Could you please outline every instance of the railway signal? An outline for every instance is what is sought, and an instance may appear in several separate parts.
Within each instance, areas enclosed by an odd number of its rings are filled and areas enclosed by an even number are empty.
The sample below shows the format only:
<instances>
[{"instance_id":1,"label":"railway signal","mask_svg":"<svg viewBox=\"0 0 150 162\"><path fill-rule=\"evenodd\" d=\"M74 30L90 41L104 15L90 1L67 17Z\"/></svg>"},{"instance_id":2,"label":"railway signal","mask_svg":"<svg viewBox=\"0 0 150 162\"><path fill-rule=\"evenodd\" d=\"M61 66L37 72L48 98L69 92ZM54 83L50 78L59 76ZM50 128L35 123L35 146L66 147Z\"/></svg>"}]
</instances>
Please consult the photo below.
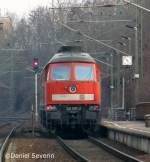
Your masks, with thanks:
<instances>
[{"instance_id":1,"label":"railway signal","mask_svg":"<svg viewBox=\"0 0 150 162\"><path fill-rule=\"evenodd\" d=\"M38 99L37 96L38 98L37 93L37 83L38 77L39 63L39 59L38 58L34 58L32 62L32 66L34 71L35 71L35 119L37 123L38 121Z\"/></svg>"},{"instance_id":2,"label":"railway signal","mask_svg":"<svg viewBox=\"0 0 150 162\"><path fill-rule=\"evenodd\" d=\"M39 59L38 58L34 58L32 62L32 66L35 72L36 71L39 69Z\"/></svg>"}]
</instances>

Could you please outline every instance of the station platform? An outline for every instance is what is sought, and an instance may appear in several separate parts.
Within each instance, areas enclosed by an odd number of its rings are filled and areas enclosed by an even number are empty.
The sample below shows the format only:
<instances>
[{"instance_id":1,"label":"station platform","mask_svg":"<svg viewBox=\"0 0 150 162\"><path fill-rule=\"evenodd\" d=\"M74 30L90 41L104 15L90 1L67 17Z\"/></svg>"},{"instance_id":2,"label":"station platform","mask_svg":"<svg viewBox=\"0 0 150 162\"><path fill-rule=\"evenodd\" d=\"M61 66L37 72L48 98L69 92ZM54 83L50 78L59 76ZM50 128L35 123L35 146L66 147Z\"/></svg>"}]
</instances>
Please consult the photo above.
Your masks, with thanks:
<instances>
[{"instance_id":1,"label":"station platform","mask_svg":"<svg viewBox=\"0 0 150 162\"><path fill-rule=\"evenodd\" d=\"M145 127L145 121L113 121L105 119L104 118L101 122L101 125L111 129L114 129L129 133L129 132L134 134L141 135L145 136L150 137L150 127Z\"/></svg>"},{"instance_id":2,"label":"station platform","mask_svg":"<svg viewBox=\"0 0 150 162\"><path fill-rule=\"evenodd\" d=\"M112 121L104 119L101 122L101 126L105 128L107 133L107 137L112 140L118 142L122 143L132 148L134 148L138 150L143 151L149 154L150 154L150 127L145 127L145 121Z\"/></svg>"}]
</instances>

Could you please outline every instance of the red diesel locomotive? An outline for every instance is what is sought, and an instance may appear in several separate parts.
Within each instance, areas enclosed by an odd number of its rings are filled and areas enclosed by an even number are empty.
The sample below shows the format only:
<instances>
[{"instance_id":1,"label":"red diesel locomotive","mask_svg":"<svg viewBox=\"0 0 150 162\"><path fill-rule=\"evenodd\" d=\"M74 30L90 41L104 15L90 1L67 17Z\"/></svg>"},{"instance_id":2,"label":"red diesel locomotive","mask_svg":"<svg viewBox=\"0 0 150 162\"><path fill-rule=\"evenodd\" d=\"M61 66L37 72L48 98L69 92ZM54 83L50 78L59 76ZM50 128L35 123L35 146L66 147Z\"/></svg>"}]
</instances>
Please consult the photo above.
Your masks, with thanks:
<instances>
[{"instance_id":1,"label":"red diesel locomotive","mask_svg":"<svg viewBox=\"0 0 150 162\"><path fill-rule=\"evenodd\" d=\"M60 128L67 127L74 128L78 127L85 128L94 128L98 122L100 117L101 94L100 73L100 65L96 63L96 62L89 54L81 52L80 47L63 46L58 52L58 53L53 56L51 60L47 63L42 72L41 79L42 83L41 90L41 106L40 111L41 121L42 125L50 129L54 128Z\"/></svg>"}]
</instances>

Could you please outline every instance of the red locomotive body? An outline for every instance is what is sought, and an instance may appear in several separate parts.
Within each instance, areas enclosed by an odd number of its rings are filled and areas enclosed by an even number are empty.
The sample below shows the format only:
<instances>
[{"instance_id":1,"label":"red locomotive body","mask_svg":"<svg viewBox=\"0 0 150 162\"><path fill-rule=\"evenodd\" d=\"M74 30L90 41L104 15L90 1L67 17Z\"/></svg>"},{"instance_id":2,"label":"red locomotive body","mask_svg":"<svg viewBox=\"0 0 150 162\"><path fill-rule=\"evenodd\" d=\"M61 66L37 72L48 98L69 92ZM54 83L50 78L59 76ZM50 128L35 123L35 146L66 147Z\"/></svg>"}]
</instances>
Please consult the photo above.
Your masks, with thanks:
<instances>
[{"instance_id":1,"label":"red locomotive body","mask_svg":"<svg viewBox=\"0 0 150 162\"><path fill-rule=\"evenodd\" d=\"M43 124L48 127L68 126L85 126L89 127L90 126L94 127L97 122L98 122L101 102L101 96L100 73L100 66L95 61L89 54L80 52L72 51L64 51L54 55L54 56L48 63L43 70L42 79L43 102L43 106L41 109L41 120Z\"/></svg>"}]
</instances>

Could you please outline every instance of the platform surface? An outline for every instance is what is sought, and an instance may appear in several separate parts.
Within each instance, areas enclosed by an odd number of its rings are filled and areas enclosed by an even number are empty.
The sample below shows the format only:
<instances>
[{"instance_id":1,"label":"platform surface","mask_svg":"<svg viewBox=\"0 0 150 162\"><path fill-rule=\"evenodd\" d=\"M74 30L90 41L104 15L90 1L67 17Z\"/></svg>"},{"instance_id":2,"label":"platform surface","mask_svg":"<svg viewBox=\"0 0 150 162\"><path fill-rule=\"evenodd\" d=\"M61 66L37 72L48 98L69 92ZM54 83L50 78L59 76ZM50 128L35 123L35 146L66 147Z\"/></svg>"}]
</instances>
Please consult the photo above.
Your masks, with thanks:
<instances>
[{"instance_id":1,"label":"platform surface","mask_svg":"<svg viewBox=\"0 0 150 162\"><path fill-rule=\"evenodd\" d=\"M143 121L113 121L105 119L103 119L101 123L101 125L103 125L109 128L111 128L123 131L132 133L141 135L145 136L150 137L150 127L145 127L145 122Z\"/></svg>"}]
</instances>

